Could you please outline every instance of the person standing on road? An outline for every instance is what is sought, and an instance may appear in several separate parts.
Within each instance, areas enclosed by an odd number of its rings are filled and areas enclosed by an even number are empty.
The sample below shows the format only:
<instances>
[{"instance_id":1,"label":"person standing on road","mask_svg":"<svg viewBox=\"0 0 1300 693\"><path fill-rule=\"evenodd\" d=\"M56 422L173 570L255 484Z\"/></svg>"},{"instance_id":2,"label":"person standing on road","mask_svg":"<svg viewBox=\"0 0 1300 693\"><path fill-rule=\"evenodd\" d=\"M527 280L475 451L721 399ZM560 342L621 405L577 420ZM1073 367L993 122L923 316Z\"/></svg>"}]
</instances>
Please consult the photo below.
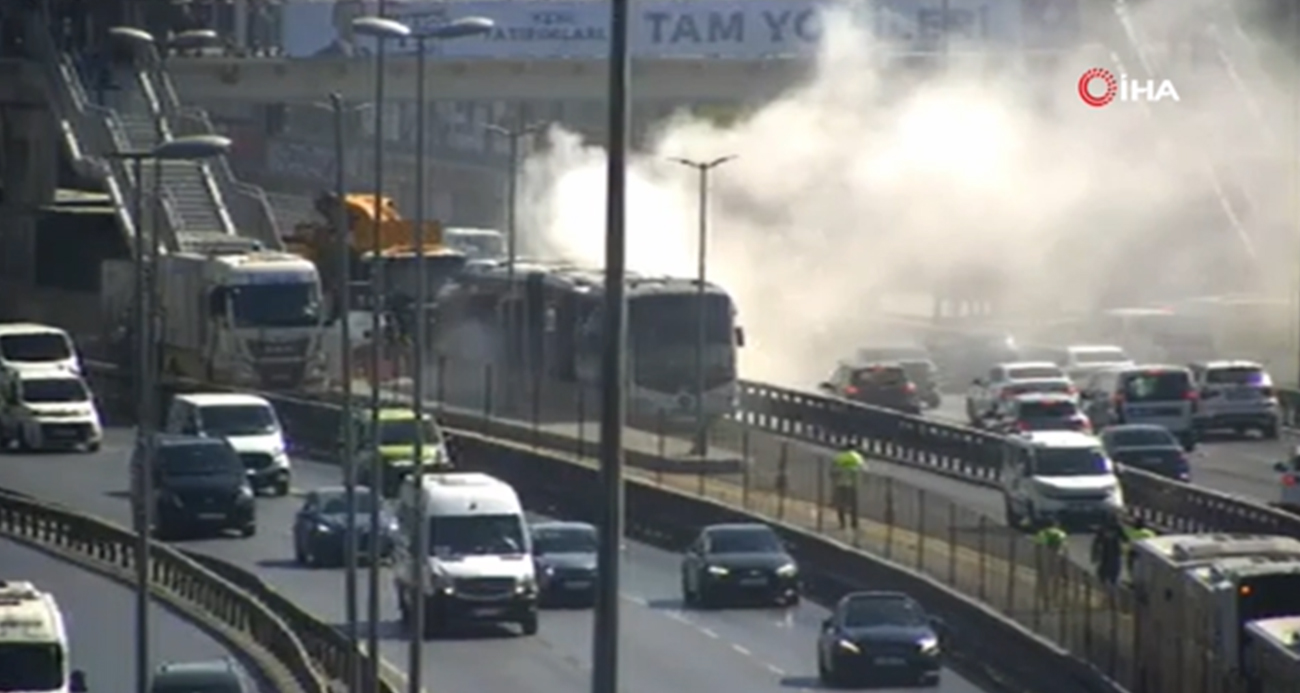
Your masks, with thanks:
<instances>
[{"instance_id":1,"label":"person standing on road","mask_svg":"<svg viewBox=\"0 0 1300 693\"><path fill-rule=\"evenodd\" d=\"M1068 536L1057 518L1052 518L1049 523L1034 535L1034 542L1038 545L1036 586L1040 603L1049 604L1055 600L1061 576L1061 559L1066 555Z\"/></svg>"},{"instance_id":2,"label":"person standing on road","mask_svg":"<svg viewBox=\"0 0 1300 693\"><path fill-rule=\"evenodd\" d=\"M1111 518L1099 527L1093 539L1091 550L1091 557L1098 579L1105 584L1113 586L1117 583L1121 571L1125 541L1125 531L1120 522L1119 518Z\"/></svg>"},{"instance_id":3,"label":"person standing on road","mask_svg":"<svg viewBox=\"0 0 1300 693\"><path fill-rule=\"evenodd\" d=\"M1136 553L1133 546L1139 541L1156 537L1157 533L1149 528L1144 519L1137 517L1124 529L1124 541L1125 561L1131 579Z\"/></svg>"},{"instance_id":4,"label":"person standing on road","mask_svg":"<svg viewBox=\"0 0 1300 693\"><path fill-rule=\"evenodd\" d=\"M850 525L856 530L859 526L857 490L860 474L866 470L866 463L862 455L854 448L845 448L832 459L831 471L833 488L833 502L841 530L847 529Z\"/></svg>"}]
</instances>

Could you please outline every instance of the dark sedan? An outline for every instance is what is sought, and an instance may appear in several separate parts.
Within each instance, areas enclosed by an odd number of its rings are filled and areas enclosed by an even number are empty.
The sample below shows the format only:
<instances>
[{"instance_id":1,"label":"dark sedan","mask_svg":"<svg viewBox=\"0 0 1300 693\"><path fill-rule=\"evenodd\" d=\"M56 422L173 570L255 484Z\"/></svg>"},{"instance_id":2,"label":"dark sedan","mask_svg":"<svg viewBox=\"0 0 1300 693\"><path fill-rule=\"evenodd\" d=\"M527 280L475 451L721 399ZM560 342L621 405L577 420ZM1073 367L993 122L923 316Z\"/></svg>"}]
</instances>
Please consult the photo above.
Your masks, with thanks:
<instances>
[{"instance_id":1,"label":"dark sedan","mask_svg":"<svg viewBox=\"0 0 1300 693\"><path fill-rule=\"evenodd\" d=\"M531 525L531 533L540 600L544 606L592 606L595 600L597 569L597 533L593 525L577 522L548 522Z\"/></svg>"},{"instance_id":2,"label":"dark sedan","mask_svg":"<svg viewBox=\"0 0 1300 693\"><path fill-rule=\"evenodd\" d=\"M1166 428L1149 424L1128 424L1106 427L1101 434L1102 443L1107 454L1114 462L1179 481L1190 482L1190 466L1186 452L1181 442Z\"/></svg>"},{"instance_id":3,"label":"dark sedan","mask_svg":"<svg viewBox=\"0 0 1300 693\"><path fill-rule=\"evenodd\" d=\"M683 601L687 606L707 608L729 601L747 601L795 606L800 600L799 569L780 539L768 526L761 524L738 523L713 525L705 528L687 551L682 564L682 583Z\"/></svg>"},{"instance_id":4,"label":"dark sedan","mask_svg":"<svg viewBox=\"0 0 1300 693\"><path fill-rule=\"evenodd\" d=\"M941 669L941 633L946 629L940 620L927 614L920 604L906 594L894 592L858 592L849 594L840 600L831 616L823 624L818 644L818 671L820 682L829 687L862 684L891 683L920 683L926 685L939 685Z\"/></svg>"},{"instance_id":5,"label":"dark sedan","mask_svg":"<svg viewBox=\"0 0 1300 693\"><path fill-rule=\"evenodd\" d=\"M341 566L345 562L349 512L345 490L341 487L326 487L309 492L295 518L293 533L295 559L299 564L313 566ZM398 521L382 505L382 500L375 497L367 487L357 487L356 492L356 507L357 553L359 562L366 563L372 559L372 552L377 552L379 560L385 560L391 556ZM380 503L378 534L372 532L370 514L374 503Z\"/></svg>"}]
</instances>

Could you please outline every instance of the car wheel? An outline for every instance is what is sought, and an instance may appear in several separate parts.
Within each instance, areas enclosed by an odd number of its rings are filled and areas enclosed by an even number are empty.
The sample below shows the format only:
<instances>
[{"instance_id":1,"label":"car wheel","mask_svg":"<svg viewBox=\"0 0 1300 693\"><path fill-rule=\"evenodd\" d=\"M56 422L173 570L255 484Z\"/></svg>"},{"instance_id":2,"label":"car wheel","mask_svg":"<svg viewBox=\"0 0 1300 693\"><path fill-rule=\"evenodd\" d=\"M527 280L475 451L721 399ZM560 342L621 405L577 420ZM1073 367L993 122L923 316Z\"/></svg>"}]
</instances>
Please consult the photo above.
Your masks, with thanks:
<instances>
[{"instance_id":1,"label":"car wheel","mask_svg":"<svg viewBox=\"0 0 1300 693\"><path fill-rule=\"evenodd\" d=\"M273 488L274 495L282 497L288 495L290 488L290 484L288 480L282 480L276 482Z\"/></svg>"},{"instance_id":2,"label":"car wheel","mask_svg":"<svg viewBox=\"0 0 1300 693\"><path fill-rule=\"evenodd\" d=\"M250 538L256 535L256 530L257 528L255 523L250 523L240 527L240 535L245 538Z\"/></svg>"},{"instance_id":3,"label":"car wheel","mask_svg":"<svg viewBox=\"0 0 1300 693\"><path fill-rule=\"evenodd\" d=\"M91 442L85 446L85 452L90 454L94 454L99 452L101 448L101 442Z\"/></svg>"},{"instance_id":4,"label":"car wheel","mask_svg":"<svg viewBox=\"0 0 1300 693\"><path fill-rule=\"evenodd\" d=\"M539 629L539 619L537 613L533 613L526 617L519 622L520 629L523 636L532 636L537 634Z\"/></svg>"},{"instance_id":5,"label":"car wheel","mask_svg":"<svg viewBox=\"0 0 1300 693\"><path fill-rule=\"evenodd\" d=\"M824 657L819 650L818 659L818 678L821 685L828 688L836 688L838 685L833 669L827 663Z\"/></svg>"},{"instance_id":6,"label":"car wheel","mask_svg":"<svg viewBox=\"0 0 1300 693\"><path fill-rule=\"evenodd\" d=\"M787 607L797 607L801 602L801 594L795 593L788 596L783 599L783 605Z\"/></svg>"},{"instance_id":7,"label":"car wheel","mask_svg":"<svg viewBox=\"0 0 1300 693\"><path fill-rule=\"evenodd\" d=\"M1260 432L1263 439L1268 440L1277 440L1279 437L1279 430L1277 425L1273 424L1262 428Z\"/></svg>"},{"instance_id":8,"label":"car wheel","mask_svg":"<svg viewBox=\"0 0 1300 693\"><path fill-rule=\"evenodd\" d=\"M404 595L404 591L399 586L395 591L397 604L399 613L399 621L407 630L411 627L413 619L408 602Z\"/></svg>"},{"instance_id":9,"label":"car wheel","mask_svg":"<svg viewBox=\"0 0 1300 693\"><path fill-rule=\"evenodd\" d=\"M1016 512L1012 504L1009 500L1004 500L1004 516L1006 525L1013 529L1019 529L1023 522L1023 517Z\"/></svg>"},{"instance_id":10,"label":"car wheel","mask_svg":"<svg viewBox=\"0 0 1300 693\"><path fill-rule=\"evenodd\" d=\"M681 589L682 601L685 606L690 607L696 606L697 600L697 596L690 587L688 578L683 574L681 582Z\"/></svg>"}]
</instances>

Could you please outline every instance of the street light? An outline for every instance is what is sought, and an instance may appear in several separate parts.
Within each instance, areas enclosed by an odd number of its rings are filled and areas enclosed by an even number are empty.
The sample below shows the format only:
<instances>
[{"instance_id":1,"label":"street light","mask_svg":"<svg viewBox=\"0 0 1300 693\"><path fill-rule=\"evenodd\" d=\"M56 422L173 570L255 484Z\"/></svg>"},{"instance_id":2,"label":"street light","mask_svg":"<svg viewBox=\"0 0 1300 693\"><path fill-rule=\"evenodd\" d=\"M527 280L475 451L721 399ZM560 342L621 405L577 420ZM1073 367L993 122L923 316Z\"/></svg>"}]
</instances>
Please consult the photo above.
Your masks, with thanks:
<instances>
[{"instance_id":1,"label":"street light","mask_svg":"<svg viewBox=\"0 0 1300 693\"><path fill-rule=\"evenodd\" d=\"M545 129L549 124L540 122L512 129L490 123L484 127L490 132L506 137L509 143L509 156L507 186L507 222L506 227L507 249L507 277L512 299L515 293L515 272L517 261L517 208L519 165L519 143L522 138L529 137ZM518 301L510 300L506 306L507 314L503 317L512 332L515 325L520 324L513 315L518 308ZM513 367L519 354L514 347L520 342L514 339L510 341L510 365ZM529 343L527 334L522 342ZM523 353L530 353L525 348Z\"/></svg>"},{"instance_id":2,"label":"street light","mask_svg":"<svg viewBox=\"0 0 1300 693\"><path fill-rule=\"evenodd\" d=\"M345 680L349 691L360 693L361 674L358 660L360 637L357 596L357 508L355 454L355 430L352 375L351 298L351 231L346 203L345 132L345 116L351 112L359 112L370 107L369 103L347 105L338 92L330 94L328 103L312 103L315 107L331 110L333 117L335 160L335 185L337 262L341 288L336 298L336 310L340 320L342 412L344 422L342 460L344 472L345 496L348 512L345 530L345 604L346 632L351 646L348 652Z\"/></svg>"},{"instance_id":3,"label":"street light","mask_svg":"<svg viewBox=\"0 0 1300 693\"><path fill-rule=\"evenodd\" d=\"M134 268L134 298L137 365L134 376L139 407L136 441L143 458L138 460L136 492L134 496L137 538L136 555L136 673L138 693L149 693L151 672L149 640L150 564L149 556L152 508L153 433L159 418L155 376L157 365L154 349L160 334L153 334L159 327L157 269L160 252L157 223L152 225L149 240L151 248L147 261L144 253L142 164L144 160L199 160L226 154L231 146L231 139L214 135L200 135L163 141L151 150L111 153L110 158L131 161L135 180L131 214L135 228L133 254ZM155 176L154 185L155 206L160 196L161 179ZM149 268L149 281L145 275L146 261Z\"/></svg>"},{"instance_id":4,"label":"street light","mask_svg":"<svg viewBox=\"0 0 1300 693\"><path fill-rule=\"evenodd\" d=\"M379 424L380 393L378 373L381 360L383 277L382 247L380 241L381 207L383 196L383 141L386 43L390 39L403 39L410 36L412 30L403 23L381 17L361 17L352 21L352 28L356 34L377 38L375 92L373 101L375 114L374 135L375 140L372 245L372 265L369 278L370 309L372 314L371 328L369 420L368 441L376 440ZM367 611L368 615L367 650L369 668L366 677L369 686L373 686L379 679L380 575L372 544L372 559L368 563ZM377 532L380 524L379 499L382 494L382 484L376 489L376 483L382 480L382 456L374 455L371 464L371 505L368 519L371 530Z\"/></svg>"},{"instance_id":5,"label":"street light","mask_svg":"<svg viewBox=\"0 0 1300 693\"><path fill-rule=\"evenodd\" d=\"M427 43L432 40L447 40L485 34L494 28L493 20L479 17L464 18L414 34L406 24L378 17L365 17L354 21L353 27L360 34L382 39L413 37L417 42L416 99L416 194L413 244L416 255L416 285L413 348L414 352L412 406L416 427L414 446L414 478L417 483L422 480L425 468L425 384L424 371L428 291L425 257L426 169L426 81ZM423 684L424 578L428 568L426 560L413 560L410 565L412 584L417 586L412 596L408 664L408 689L410 693L421 693ZM422 553L428 545L423 493L417 496L417 504L413 543ZM372 506L372 530L378 532L377 506ZM371 480L382 479L381 471L373 469ZM382 92L376 95L377 109L382 107ZM370 625L377 635L377 612ZM376 202L382 189L377 175ZM377 148L382 149L382 138L377 138ZM371 416L377 416L377 408Z\"/></svg>"},{"instance_id":6,"label":"street light","mask_svg":"<svg viewBox=\"0 0 1300 693\"><path fill-rule=\"evenodd\" d=\"M692 453L702 457L708 455L708 422L705 415L704 398L706 389L705 376L705 362L707 315L705 308L708 226L708 187L709 175L712 170L737 158L735 154L706 161L700 161L677 157L669 158L674 162L695 170L699 173L698 182L697 299L697 330L695 350L695 369L696 381L695 404L696 426Z\"/></svg>"}]
</instances>

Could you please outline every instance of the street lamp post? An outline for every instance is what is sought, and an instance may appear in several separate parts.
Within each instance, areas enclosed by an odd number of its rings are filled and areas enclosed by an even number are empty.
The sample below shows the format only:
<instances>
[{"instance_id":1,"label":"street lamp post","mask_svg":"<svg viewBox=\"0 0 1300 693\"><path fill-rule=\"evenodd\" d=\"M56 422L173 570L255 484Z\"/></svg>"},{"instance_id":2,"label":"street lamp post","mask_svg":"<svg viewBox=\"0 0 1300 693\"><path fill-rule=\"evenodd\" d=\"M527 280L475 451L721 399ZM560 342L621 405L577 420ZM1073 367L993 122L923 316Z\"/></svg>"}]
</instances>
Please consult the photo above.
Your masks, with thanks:
<instances>
[{"instance_id":1,"label":"street lamp post","mask_svg":"<svg viewBox=\"0 0 1300 693\"><path fill-rule=\"evenodd\" d=\"M522 127L510 128L492 124L485 126L488 131L507 138L509 145L509 157L507 177L507 217L506 228L507 250L507 280L511 298L515 299L515 272L517 261L517 205L520 156L520 140L538 133L547 127L547 123L534 123ZM517 301L513 299L506 304L507 313L504 317L507 323L507 334L514 335L519 322L516 313L519 309ZM519 342L512 338L509 347L509 363L513 368L520 353L528 353L527 348L515 349ZM527 335L523 343L529 343Z\"/></svg>"},{"instance_id":2,"label":"street lamp post","mask_svg":"<svg viewBox=\"0 0 1300 693\"><path fill-rule=\"evenodd\" d=\"M414 445L414 478L417 483L422 479L425 468L425 401L424 354L427 324L428 279L425 260L426 172L426 84L427 42L434 40L446 40L485 34L495 26L491 20L476 17L462 19L414 34L408 25L375 16L356 20L353 27L360 33L380 39L414 37L417 43L416 98L416 194L413 244L416 255L416 284L415 307L412 409L417 424ZM410 564L412 585L417 586L412 595L408 665L408 693L421 693L423 685L424 589L427 560L412 560ZM413 542L418 551L425 552L428 542L422 493L417 500ZM372 519L372 531L378 532L378 518L376 514ZM381 479L381 474L377 472L372 475L372 480ZM376 97L377 108L381 103L381 94Z\"/></svg>"},{"instance_id":3,"label":"street lamp post","mask_svg":"<svg viewBox=\"0 0 1300 693\"><path fill-rule=\"evenodd\" d=\"M708 189L709 175L712 170L735 159L737 155L729 155L706 161L701 161L675 157L670 160L698 171L697 307L697 331L695 349L695 434L692 449L693 454L703 456L708 455L708 424L704 404L706 388L705 375L705 363L707 320L705 301L707 273L708 219Z\"/></svg>"},{"instance_id":4,"label":"street lamp post","mask_svg":"<svg viewBox=\"0 0 1300 693\"><path fill-rule=\"evenodd\" d=\"M147 259L144 251L145 237L143 231L143 190L140 182L143 160L201 160L225 154L232 144L229 139L213 135L200 135L161 142L151 150L112 153L112 158L130 161L135 182L132 203L132 216L135 227L133 258L135 264L134 299L138 360L135 376L139 409L136 440L139 459L134 460L136 481L133 495L136 523L136 680L138 693L148 693L150 686L150 622L149 615L151 575L150 556L150 537L152 521L152 477L154 449L153 436L159 419L154 345L159 339L157 266L161 246L157 224L152 224L148 240L152 247Z\"/></svg>"},{"instance_id":5,"label":"street lamp post","mask_svg":"<svg viewBox=\"0 0 1300 693\"><path fill-rule=\"evenodd\" d=\"M350 291L351 261L351 230L346 201L346 176L345 157L346 147L345 118L348 113L364 110L369 104L347 105L339 93L331 93L327 103L313 105L330 111L333 119L335 158L335 215L337 267L341 289L336 298L336 311L340 319L342 412L344 424L343 435L342 466L344 470L345 499L348 509L345 531L345 606L346 632L350 645L346 668L346 680L349 691L360 693L361 674L358 658L360 638L358 598L357 513L355 454L356 447L352 374L351 298Z\"/></svg>"},{"instance_id":6,"label":"street lamp post","mask_svg":"<svg viewBox=\"0 0 1300 693\"><path fill-rule=\"evenodd\" d=\"M367 444L374 441L379 425L380 392L378 375L381 359L383 284L384 272L380 231L383 194L383 142L386 43L390 39L401 39L411 36L408 25L381 17L361 17L352 22L354 33L377 38L374 109L375 113L374 137L375 141L372 246L372 263L370 277L371 326L369 424ZM372 560L368 564L367 610L368 614L367 651L369 665L366 677L369 687L373 687L379 679L380 578L378 561ZM372 530L378 528L380 520L378 499L382 496L382 489L374 486L382 477L383 463L381 455L373 455L370 471L372 500L368 521Z\"/></svg>"}]
</instances>

